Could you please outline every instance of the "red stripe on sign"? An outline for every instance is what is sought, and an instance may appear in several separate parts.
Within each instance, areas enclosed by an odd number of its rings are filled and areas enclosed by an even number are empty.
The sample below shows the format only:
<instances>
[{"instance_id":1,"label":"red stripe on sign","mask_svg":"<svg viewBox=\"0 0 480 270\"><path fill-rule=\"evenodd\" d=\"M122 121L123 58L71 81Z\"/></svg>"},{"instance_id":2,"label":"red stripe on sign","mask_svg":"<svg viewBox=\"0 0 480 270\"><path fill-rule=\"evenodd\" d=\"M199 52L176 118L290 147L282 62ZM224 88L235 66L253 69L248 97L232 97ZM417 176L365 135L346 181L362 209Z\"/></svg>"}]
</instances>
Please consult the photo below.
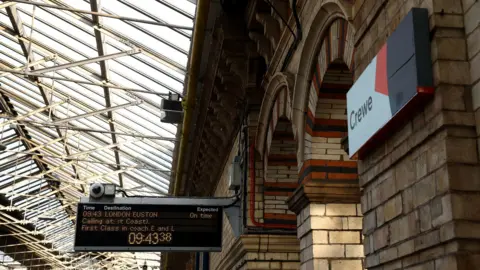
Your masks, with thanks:
<instances>
[{"instance_id":1,"label":"red stripe on sign","mask_svg":"<svg viewBox=\"0 0 480 270\"><path fill-rule=\"evenodd\" d=\"M417 93L426 94L433 94L435 91L434 87L428 87L418 86L417 89Z\"/></svg>"},{"instance_id":2,"label":"red stripe on sign","mask_svg":"<svg viewBox=\"0 0 480 270\"><path fill-rule=\"evenodd\" d=\"M375 83L375 91L388 96L388 88L387 67L387 44L385 44L381 49L377 56L376 74Z\"/></svg>"}]
</instances>

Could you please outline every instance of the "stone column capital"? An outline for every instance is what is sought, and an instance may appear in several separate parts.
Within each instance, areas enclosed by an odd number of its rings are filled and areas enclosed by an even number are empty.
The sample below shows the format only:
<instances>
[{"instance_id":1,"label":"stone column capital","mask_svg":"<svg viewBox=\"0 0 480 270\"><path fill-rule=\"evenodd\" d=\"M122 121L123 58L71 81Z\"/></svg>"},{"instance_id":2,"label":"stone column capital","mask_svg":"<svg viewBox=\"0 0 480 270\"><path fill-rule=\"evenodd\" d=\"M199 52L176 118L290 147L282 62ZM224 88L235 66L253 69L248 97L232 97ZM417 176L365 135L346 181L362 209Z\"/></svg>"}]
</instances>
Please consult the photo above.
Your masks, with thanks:
<instances>
[{"instance_id":1,"label":"stone column capital","mask_svg":"<svg viewBox=\"0 0 480 270\"><path fill-rule=\"evenodd\" d=\"M261 263L266 260L265 256L269 254L287 253L290 254L287 258L282 259L284 263L289 262L294 262L298 263L299 258L294 256L292 258L292 254L298 254L300 250L300 245L296 235L284 235L262 234L245 234L233 241L235 241L224 253L221 260L215 268L216 270L225 269L235 269L239 265L247 265L247 268L241 268L244 269L250 269L247 263L251 261ZM289 268L293 270L298 268Z\"/></svg>"},{"instance_id":2,"label":"stone column capital","mask_svg":"<svg viewBox=\"0 0 480 270\"><path fill-rule=\"evenodd\" d=\"M298 215L301 211L311 203L327 204L330 203L359 203L360 201L361 192L358 184L352 185L340 185L336 186L314 181L309 181L299 186L287 201L290 210Z\"/></svg>"}]
</instances>

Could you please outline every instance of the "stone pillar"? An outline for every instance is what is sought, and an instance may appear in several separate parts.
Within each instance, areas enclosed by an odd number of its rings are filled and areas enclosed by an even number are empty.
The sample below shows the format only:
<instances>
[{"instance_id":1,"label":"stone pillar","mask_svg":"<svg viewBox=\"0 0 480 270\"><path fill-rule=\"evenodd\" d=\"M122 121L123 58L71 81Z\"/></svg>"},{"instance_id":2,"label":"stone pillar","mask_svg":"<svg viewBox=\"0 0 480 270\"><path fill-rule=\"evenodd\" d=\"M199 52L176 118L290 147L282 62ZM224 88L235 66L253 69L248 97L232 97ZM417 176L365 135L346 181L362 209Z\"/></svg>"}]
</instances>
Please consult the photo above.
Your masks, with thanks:
<instances>
[{"instance_id":1,"label":"stone pillar","mask_svg":"<svg viewBox=\"0 0 480 270\"><path fill-rule=\"evenodd\" d=\"M378 147L363 160L358 162L362 195L362 209L364 216L364 239L366 267L370 270L402 269L413 270L467 270L480 269L480 169L477 148L475 121L471 107L470 92L469 64L466 58L466 44L462 3L473 5L473 1L458 1L422 0L420 6L428 9L430 17L430 32L435 93L433 100L414 117L384 143L379 143ZM363 40L375 40L394 30L397 24L414 5L416 1L388 1L384 7L378 7L378 16L388 23L385 31L377 32L366 31ZM370 62L371 56L358 53L355 62L360 63L355 72L361 74L363 64ZM363 6L358 13L372 14L372 9ZM388 14L395 14L393 18Z\"/></svg>"},{"instance_id":2,"label":"stone pillar","mask_svg":"<svg viewBox=\"0 0 480 270\"><path fill-rule=\"evenodd\" d=\"M298 241L295 236L291 235L256 234L254 235L243 235L232 242L232 246L225 254L218 263L209 265L211 270L224 270L228 269L237 270L268 270L272 269L283 270L295 270L299 269Z\"/></svg>"},{"instance_id":3,"label":"stone pillar","mask_svg":"<svg viewBox=\"0 0 480 270\"><path fill-rule=\"evenodd\" d=\"M300 256L301 270L359 270L363 269L363 249L362 220L361 209L358 196L350 194L339 198L335 198L331 195L319 192L325 192L325 188L319 187L316 183L309 182L300 187L289 200L290 209L297 214L297 235L300 242Z\"/></svg>"},{"instance_id":4,"label":"stone pillar","mask_svg":"<svg viewBox=\"0 0 480 270\"><path fill-rule=\"evenodd\" d=\"M480 269L480 207L480 171L477 162L476 144L473 138L463 137L470 133L474 134L474 128L468 129L459 126L446 128L427 139L428 132L426 126L435 126L444 121L454 121L459 125L472 117L458 118L448 113L441 113L437 118L417 129L410 124L404 129L403 134L411 134L399 144L399 149L389 153L367 170L362 170L361 182L364 189L362 200L362 207L364 214L364 222L366 267L371 270L384 269L412 269L459 270ZM426 141L407 154L409 145L423 137ZM372 172L384 171L378 174Z\"/></svg>"}]
</instances>

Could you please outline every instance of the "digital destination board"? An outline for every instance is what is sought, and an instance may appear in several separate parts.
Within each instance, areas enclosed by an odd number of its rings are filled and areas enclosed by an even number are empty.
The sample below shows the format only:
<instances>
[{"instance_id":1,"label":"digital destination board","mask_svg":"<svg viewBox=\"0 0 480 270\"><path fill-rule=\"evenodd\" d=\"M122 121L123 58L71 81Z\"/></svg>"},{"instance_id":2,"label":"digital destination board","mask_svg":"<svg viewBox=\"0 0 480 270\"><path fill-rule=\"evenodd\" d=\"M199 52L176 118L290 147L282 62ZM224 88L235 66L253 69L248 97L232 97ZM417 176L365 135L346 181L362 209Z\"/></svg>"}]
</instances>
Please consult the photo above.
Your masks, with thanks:
<instances>
[{"instance_id":1,"label":"digital destination board","mask_svg":"<svg viewBox=\"0 0 480 270\"><path fill-rule=\"evenodd\" d=\"M222 243L222 231L223 211L222 207L216 206L182 205L164 205L140 203L129 204L127 203L79 202L78 207L74 251L220 251Z\"/></svg>"}]
</instances>

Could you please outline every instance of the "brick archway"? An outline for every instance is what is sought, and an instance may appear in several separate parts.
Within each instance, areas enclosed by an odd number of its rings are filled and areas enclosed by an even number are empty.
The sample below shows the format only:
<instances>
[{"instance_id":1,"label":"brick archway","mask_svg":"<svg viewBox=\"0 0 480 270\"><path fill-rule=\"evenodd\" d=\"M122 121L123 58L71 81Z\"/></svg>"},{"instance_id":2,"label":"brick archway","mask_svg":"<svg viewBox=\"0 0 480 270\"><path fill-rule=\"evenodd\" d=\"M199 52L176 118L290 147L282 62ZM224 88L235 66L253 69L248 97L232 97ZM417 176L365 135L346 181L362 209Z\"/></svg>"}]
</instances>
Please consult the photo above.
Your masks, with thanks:
<instances>
[{"instance_id":1,"label":"brick archway","mask_svg":"<svg viewBox=\"0 0 480 270\"><path fill-rule=\"evenodd\" d=\"M272 136L279 118L283 117L291 121L292 111L293 77L287 73L276 73L270 80L266 88L265 94L260 111L257 132L255 142L256 149L262 157L265 152L265 150L271 142ZM295 128L293 128L295 137Z\"/></svg>"},{"instance_id":2,"label":"brick archway","mask_svg":"<svg viewBox=\"0 0 480 270\"><path fill-rule=\"evenodd\" d=\"M291 118L291 100L287 88L283 87L278 93L274 103L270 110L270 115L269 119L266 133L265 144L263 148L264 150L264 155L270 153L271 144L272 142L274 133L281 118L286 119L290 124Z\"/></svg>"},{"instance_id":3,"label":"brick archway","mask_svg":"<svg viewBox=\"0 0 480 270\"><path fill-rule=\"evenodd\" d=\"M298 158L300 165L298 188L288 200L289 208L297 214L297 235L301 242L314 244L301 247L302 269L335 269L340 265L353 269L363 269L362 213L360 207L360 190L358 182L357 165L356 161L349 160L347 153L342 149L341 141L348 133L347 123L346 94L353 84L354 32L350 24L342 18L336 18L331 20L324 32L316 50L312 50L315 57L306 74L310 79L308 87L295 89L295 96L305 97L305 103L298 99L294 106L294 112L303 111L300 119L298 113L295 117L301 127L297 130L299 147ZM314 257L307 257L313 253Z\"/></svg>"},{"instance_id":4,"label":"brick archway","mask_svg":"<svg viewBox=\"0 0 480 270\"><path fill-rule=\"evenodd\" d=\"M256 202L263 205L256 210L256 217L259 222L267 227L274 227L286 229L294 229L296 226L296 215L288 209L287 200L298 186L298 169L296 155L296 149L297 143L295 139L295 129L292 125L291 121L292 111L291 92L292 77L285 73L277 73L270 81L266 89L265 97L263 101L259 117L259 123L256 138L256 143L255 147L259 155L259 159L255 168L255 173L258 177L255 182L261 191L256 197Z\"/></svg>"},{"instance_id":5,"label":"brick archway","mask_svg":"<svg viewBox=\"0 0 480 270\"><path fill-rule=\"evenodd\" d=\"M263 170L264 211L263 216L264 223L277 224L281 224L293 226L296 224L296 217L294 213L288 210L287 199L294 191L298 187L297 178L296 142L294 136L294 129L291 122L291 101L290 96L286 87L282 87L277 93L275 100L270 110L270 115L266 130L265 139L262 156Z\"/></svg>"},{"instance_id":6,"label":"brick archway","mask_svg":"<svg viewBox=\"0 0 480 270\"><path fill-rule=\"evenodd\" d=\"M349 1L343 0L329 0L325 1L313 1L308 8L315 16L304 24L305 34L304 42L298 63L296 67L294 67L296 71L294 91L292 99L293 109L292 118L292 122L296 129L298 148L297 158L301 167L303 160L304 152L303 141L304 143L305 115L307 106L309 99L312 69L312 67L317 65L318 61L318 53L326 36L330 36L331 27L334 22L340 19L349 22L352 18L352 5ZM348 31L349 33L345 39L348 42L343 46L349 46L353 51L354 43L354 34L355 30L352 24L348 23Z\"/></svg>"},{"instance_id":7,"label":"brick archway","mask_svg":"<svg viewBox=\"0 0 480 270\"><path fill-rule=\"evenodd\" d=\"M299 183L314 180L324 181L339 180L346 182L357 179L356 162L349 160L345 152L341 150L340 141L347 133L346 108L346 93L352 84L353 76L351 72L354 59L354 32L349 23L340 18L333 21L327 31L321 43L317 58L313 66L311 76L311 82L308 92L308 100L305 110L305 120L303 142L303 163L299 175Z\"/></svg>"}]
</instances>

